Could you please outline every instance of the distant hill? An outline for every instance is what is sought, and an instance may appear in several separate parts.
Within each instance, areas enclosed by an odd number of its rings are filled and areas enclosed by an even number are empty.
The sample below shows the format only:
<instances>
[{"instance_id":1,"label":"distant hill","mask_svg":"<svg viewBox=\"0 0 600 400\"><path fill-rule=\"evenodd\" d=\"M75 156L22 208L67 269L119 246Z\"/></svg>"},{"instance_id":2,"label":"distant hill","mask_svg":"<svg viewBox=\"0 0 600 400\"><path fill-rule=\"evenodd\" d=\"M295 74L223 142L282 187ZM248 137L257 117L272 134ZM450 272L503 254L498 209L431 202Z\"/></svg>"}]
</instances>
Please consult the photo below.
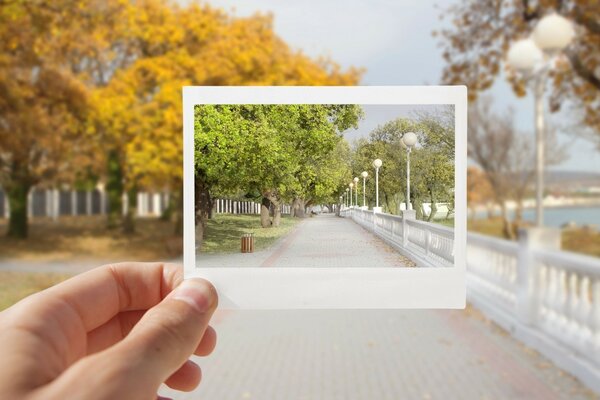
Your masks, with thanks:
<instances>
[{"instance_id":1,"label":"distant hill","mask_svg":"<svg viewBox=\"0 0 600 400\"><path fill-rule=\"evenodd\" d=\"M545 178L546 184L549 189L562 190L560 191L573 190L592 187L600 187L600 172L591 172L569 171L551 170L545 172Z\"/></svg>"}]
</instances>

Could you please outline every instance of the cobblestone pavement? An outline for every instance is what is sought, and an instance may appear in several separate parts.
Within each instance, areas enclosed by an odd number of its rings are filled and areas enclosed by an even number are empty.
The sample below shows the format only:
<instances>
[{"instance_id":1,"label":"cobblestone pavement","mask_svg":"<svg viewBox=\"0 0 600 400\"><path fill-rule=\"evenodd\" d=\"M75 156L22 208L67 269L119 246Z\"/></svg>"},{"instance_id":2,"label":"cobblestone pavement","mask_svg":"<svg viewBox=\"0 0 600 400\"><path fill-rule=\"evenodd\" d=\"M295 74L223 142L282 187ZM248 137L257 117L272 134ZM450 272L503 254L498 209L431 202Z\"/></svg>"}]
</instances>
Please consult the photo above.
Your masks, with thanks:
<instances>
[{"instance_id":1,"label":"cobblestone pavement","mask_svg":"<svg viewBox=\"0 0 600 400\"><path fill-rule=\"evenodd\" d=\"M318 216L304 220L289 234L269 249L249 254L239 254L209 255L203 254L197 255L197 267L205 268L210 267L370 267L399 267L414 266L413 262L400 254L380 239L349 219L336 217L332 214L323 214Z\"/></svg>"},{"instance_id":2,"label":"cobblestone pavement","mask_svg":"<svg viewBox=\"0 0 600 400\"><path fill-rule=\"evenodd\" d=\"M285 400L426 399L593 399L597 397L571 376L566 374L537 353L526 348L499 328L487 321L474 309L459 311L424 310L322 311L219 311L212 322L220 338L215 352L209 358L194 358L203 368L203 382L195 392L179 393L164 387L160 394L179 399L236 399Z\"/></svg>"}]
</instances>

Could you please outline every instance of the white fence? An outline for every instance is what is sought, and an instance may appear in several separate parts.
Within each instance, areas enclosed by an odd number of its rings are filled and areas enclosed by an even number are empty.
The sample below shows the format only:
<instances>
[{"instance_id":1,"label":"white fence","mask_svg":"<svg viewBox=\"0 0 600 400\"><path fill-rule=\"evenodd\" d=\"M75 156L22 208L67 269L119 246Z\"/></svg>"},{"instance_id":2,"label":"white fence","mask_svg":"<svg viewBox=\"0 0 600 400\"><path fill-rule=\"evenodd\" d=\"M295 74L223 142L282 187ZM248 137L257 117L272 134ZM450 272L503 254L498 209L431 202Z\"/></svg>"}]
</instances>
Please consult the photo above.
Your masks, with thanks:
<instances>
[{"instance_id":1,"label":"white fence","mask_svg":"<svg viewBox=\"0 0 600 400\"><path fill-rule=\"evenodd\" d=\"M109 209L106 192L100 189L96 189L87 191L44 189L33 188L28 195L28 216L33 217L45 217L56 218L63 216L103 215L107 213ZM142 217L160 216L165 211L169 204L170 196L169 192L137 192L137 216ZM260 203L227 199L214 199L214 209L215 213L246 214L260 214ZM10 207L5 193L0 188L0 218L8 218ZM290 214L291 206L284 204L280 206L282 214ZM128 205L126 193L123 197L123 214L127 213Z\"/></svg>"},{"instance_id":2,"label":"white fence","mask_svg":"<svg viewBox=\"0 0 600 400\"><path fill-rule=\"evenodd\" d=\"M97 189L85 191L73 190L41 189L35 188L28 193L28 216L33 217L45 217L56 218L64 216L102 215L110 211L105 191ZM168 206L170 198L169 193L165 192L150 193L146 192L137 192L137 217L160 216ZM6 195L0 188L0 218L9 216L10 206ZM123 197L123 214L128 211L127 196L126 193Z\"/></svg>"},{"instance_id":3,"label":"white fence","mask_svg":"<svg viewBox=\"0 0 600 400\"><path fill-rule=\"evenodd\" d=\"M433 267L450 267L454 265L454 234L453 229L439 225L417 220L413 218L403 217L356 208L347 208L340 212L341 216L350 218L383 239L402 253L416 262L418 266Z\"/></svg>"},{"instance_id":4,"label":"white fence","mask_svg":"<svg viewBox=\"0 0 600 400\"><path fill-rule=\"evenodd\" d=\"M215 213L220 214L228 213L229 214L260 214L261 204L256 202L250 201L244 201L228 199L213 199L213 209ZM282 214L291 214L291 206L284 204L279 206Z\"/></svg>"},{"instance_id":5,"label":"white fence","mask_svg":"<svg viewBox=\"0 0 600 400\"><path fill-rule=\"evenodd\" d=\"M468 233L467 246L467 295L469 302L481 310L488 317L527 345L539 351L561 368L573 374L595 391L600 393L600 259L564 251L548 249L536 238L534 230L522 233L518 243L473 233ZM451 252L453 241L452 229L387 214L353 208L343 210L340 214L353 220L382 238L402 252L408 249L413 253L436 260L438 265L447 265L452 262ZM560 232L558 237L557 246L560 242Z\"/></svg>"},{"instance_id":6,"label":"white fence","mask_svg":"<svg viewBox=\"0 0 600 400\"><path fill-rule=\"evenodd\" d=\"M600 393L600 259L563 251L542 249L522 243L511 242L477 234L469 233L468 238L467 265L467 295L470 302L483 311L486 315L529 346L535 348L562 368L576 376L594 390Z\"/></svg>"}]
</instances>

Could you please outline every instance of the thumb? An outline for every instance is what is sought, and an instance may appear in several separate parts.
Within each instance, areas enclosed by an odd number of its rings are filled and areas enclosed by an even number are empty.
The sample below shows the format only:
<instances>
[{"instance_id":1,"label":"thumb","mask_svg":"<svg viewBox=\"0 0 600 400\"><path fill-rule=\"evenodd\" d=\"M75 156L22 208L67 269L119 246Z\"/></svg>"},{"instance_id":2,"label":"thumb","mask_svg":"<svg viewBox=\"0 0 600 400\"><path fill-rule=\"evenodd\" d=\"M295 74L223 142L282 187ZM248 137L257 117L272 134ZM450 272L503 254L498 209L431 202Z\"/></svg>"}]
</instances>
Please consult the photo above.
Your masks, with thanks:
<instances>
[{"instance_id":1,"label":"thumb","mask_svg":"<svg viewBox=\"0 0 600 400\"><path fill-rule=\"evenodd\" d=\"M136 366L135 373L142 381L156 383L157 387L182 366L198 346L205 332L211 317L217 306L217 296L215 288L207 281L200 279L190 279L185 281L172 292L160 303L148 311L129 333L126 338L114 347L114 351L125 353Z\"/></svg>"}]
</instances>

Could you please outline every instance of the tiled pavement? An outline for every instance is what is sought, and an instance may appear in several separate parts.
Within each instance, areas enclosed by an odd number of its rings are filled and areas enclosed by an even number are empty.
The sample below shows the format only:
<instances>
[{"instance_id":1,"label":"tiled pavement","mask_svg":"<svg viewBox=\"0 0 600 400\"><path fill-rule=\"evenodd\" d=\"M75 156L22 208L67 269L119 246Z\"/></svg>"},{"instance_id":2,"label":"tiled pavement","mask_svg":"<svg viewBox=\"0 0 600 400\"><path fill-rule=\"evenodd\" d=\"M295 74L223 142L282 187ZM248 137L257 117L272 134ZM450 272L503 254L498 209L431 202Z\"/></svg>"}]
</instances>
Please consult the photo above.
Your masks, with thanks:
<instances>
[{"instance_id":1,"label":"tiled pavement","mask_svg":"<svg viewBox=\"0 0 600 400\"><path fill-rule=\"evenodd\" d=\"M213 255L201 254L197 256L197 266L201 268L216 267L370 267L405 267L414 265L410 260L400 254L380 239L349 219L345 218L339 218L332 214L323 214L303 221L288 235L269 249L249 254L240 254Z\"/></svg>"},{"instance_id":2,"label":"tiled pavement","mask_svg":"<svg viewBox=\"0 0 600 400\"><path fill-rule=\"evenodd\" d=\"M203 368L203 382L195 392L181 393L165 388L160 393L178 399L194 399L217 400L240 399L278 400L441 399L600 399L572 377L557 368L545 358L523 346L509 335L485 319L474 309L460 311L422 310L298 311L218 311L212 322L219 335L217 348L209 358L195 358ZM60 270L74 266L27 263L11 264L2 262L0 269ZM315 253L332 244L338 232L329 231L325 236L328 241L314 242L310 246ZM351 245L357 250L365 244L357 239ZM81 270L89 269L91 265L81 264ZM355 227L346 226L348 232Z\"/></svg>"},{"instance_id":3,"label":"tiled pavement","mask_svg":"<svg viewBox=\"0 0 600 400\"><path fill-rule=\"evenodd\" d=\"M203 368L203 382L195 392L179 393L164 387L161 394L180 399L336 400L381 399L579 399L598 398L575 379L559 369L546 359L522 345L471 308L461 311L422 310L300 311L221 311L214 317L213 324L219 335L219 343L213 355L204 359L195 358ZM398 259L387 253L387 246L348 219L329 219L335 217L319 217L302 222L297 230L268 252L244 258L251 266L324 266L396 265Z\"/></svg>"},{"instance_id":4,"label":"tiled pavement","mask_svg":"<svg viewBox=\"0 0 600 400\"><path fill-rule=\"evenodd\" d=\"M477 312L469 308L463 311L417 310L385 311L265 311L219 312L212 322L219 335L216 351L208 358L196 358L203 370L203 381L196 391L182 394L166 388L160 393L177 399L220 399L300 400L411 399L598 399L577 381L554 366L546 359L517 342L506 333L487 321Z\"/></svg>"}]
</instances>

